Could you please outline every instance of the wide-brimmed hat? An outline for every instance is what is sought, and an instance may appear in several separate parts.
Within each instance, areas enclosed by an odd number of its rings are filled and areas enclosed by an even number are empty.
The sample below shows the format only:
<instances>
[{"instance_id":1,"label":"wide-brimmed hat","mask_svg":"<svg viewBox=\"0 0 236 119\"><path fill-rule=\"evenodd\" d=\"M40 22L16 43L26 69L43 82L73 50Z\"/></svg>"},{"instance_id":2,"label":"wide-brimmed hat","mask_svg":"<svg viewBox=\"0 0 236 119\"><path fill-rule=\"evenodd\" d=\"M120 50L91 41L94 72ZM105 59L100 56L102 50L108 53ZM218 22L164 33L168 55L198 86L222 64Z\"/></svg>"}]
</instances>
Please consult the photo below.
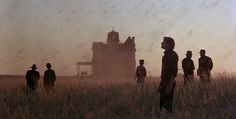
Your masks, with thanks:
<instances>
[{"instance_id":1,"label":"wide-brimmed hat","mask_svg":"<svg viewBox=\"0 0 236 119\"><path fill-rule=\"evenodd\" d=\"M139 61L140 63L144 63L144 59L140 59Z\"/></svg>"},{"instance_id":2,"label":"wide-brimmed hat","mask_svg":"<svg viewBox=\"0 0 236 119\"><path fill-rule=\"evenodd\" d=\"M49 62L48 64L47 62L46 67L52 67L52 66Z\"/></svg>"},{"instance_id":3,"label":"wide-brimmed hat","mask_svg":"<svg viewBox=\"0 0 236 119\"><path fill-rule=\"evenodd\" d=\"M188 51L187 50L186 55L188 55L192 54L192 51Z\"/></svg>"},{"instance_id":4,"label":"wide-brimmed hat","mask_svg":"<svg viewBox=\"0 0 236 119\"><path fill-rule=\"evenodd\" d=\"M37 68L36 64L33 64L31 68L33 69L37 69Z\"/></svg>"},{"instance_id":5,"label":"wide-brimmed hat","mask_svg":"<svg viewBox=\"0 0 236 119\"><path fill-rule=\"evenodd\" d=\"M199 53L206 53L204 49L201 49Z\"/></svg>"}]
</instances>

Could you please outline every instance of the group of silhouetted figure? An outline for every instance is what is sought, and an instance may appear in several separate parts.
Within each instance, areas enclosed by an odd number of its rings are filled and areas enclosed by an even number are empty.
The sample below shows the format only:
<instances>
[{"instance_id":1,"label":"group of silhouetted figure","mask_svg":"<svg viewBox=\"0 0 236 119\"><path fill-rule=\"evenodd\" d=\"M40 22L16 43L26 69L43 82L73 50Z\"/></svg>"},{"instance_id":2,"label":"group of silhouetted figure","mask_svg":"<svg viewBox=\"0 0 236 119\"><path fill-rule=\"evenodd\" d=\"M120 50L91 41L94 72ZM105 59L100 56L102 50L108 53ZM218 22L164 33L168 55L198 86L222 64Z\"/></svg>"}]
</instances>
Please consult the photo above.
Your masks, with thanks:
<instances>
[{"instance_id":1,"label":"group of silhouetted figure","mask_svg":"<svg viewBox=\"0 0 236 119\"><path fill-rule=\"evenodd\" d=\"M33 64L31 68L31 70L28 70L25 77L26 77L27 85L28 90L26 91L34 91L36 90L38 86L38 82L40 78L40 73L35 69L38 69L36 65L37 64ZM44 77L43 78L45 90L48 92L54 87L54 84L56 80L56 75L54 71L54 70L51 69L52 65L49 63L46 64L47 69L44 73Z\"/></svg>"},{"instance_id":2,"label":"group of silhouetted figure","mask_svg":"<svg viewBox=\"0 0 236 119\"><path fill-rule=\"evenodd\" d=\"M170 114L173 110L172 105L174 93L174 91L176 84L175 78L177 77L178 69L178 59L179 61L178 55L174 50L175 46L175 42L173 38L169 37L165 37L164 36L162 44L161 42L161 48L165 50L164 53L164 57L163 55L162 59L161 80L159 85L158 90L160 93L160 110L158 114L159 117L163 108L167 110ZM197 70L197 74L200 78L201 81L205 83L209 83L210 81L210 71L212 70L213 66L212 60L210 57L206 56L206 51L202 48L199 53L200 53L200 57L198 61L199 65L198 69ZM195 68L194 63L192 59L192 51L187 51L186 56L187 57L182 60L182 66L184 74L183 76L184 78L184 83L186 86L187 82L192 82L194 78L194 72ZM144 85L144 83L146 76L146 69L144 66L144 60L142 59L138 61L140 65L139 65L136 70L136 74L137 86L142 89Z\"/></svg>"},{"instance_id":3,"label":"group of silhouetted figure","mask_svg":"<svg viewBox=\"0 0 236 119\"><path fill-rule=\"evenodd\" d=\"M165 108L170 114L173 110L172 106L174 91L176 84L175 78L177 77L178 69L178 62L179 58L177 53L174 50L175 46L175 42L173 38L169 37L165 37L164 36L162 44L161 42L161 48L165 50L162 59L161 80L159 85L158 90L160 93L160 110L159 115L163 108ZM205 55L206 53L204 49L201 49L199 53L200 53L200 57L198 61L199 63L199 67L197 70L197 74L202 82L210 82L210 72L213 68L213 64L211 58ZM182 60L182 66L184 74L184 81L185 85L188 82L192 82L194 78L194 72L195 68L194 63L192 59L192 51L187 51L186 56L187 57ZM39 72L35 70L37 69L36 64L33 64L31 68L33 69L29 70L28 70L26 74L27 86L29 90L34 91L37 89L38 82L40 78ZM44 73L43 82L44 80L44 86L47 92L49 92L53 87L56 79L56 75L54 71L50 68L53 66L49 63L46 64L47 69ZM139 88L143 88L144 87L144 83L146 76L146 69L144 66L144 60L142 59L138 61L140 65L139 65L136 70L136 76L137 84Z\"/></svg>"}]
</instances>

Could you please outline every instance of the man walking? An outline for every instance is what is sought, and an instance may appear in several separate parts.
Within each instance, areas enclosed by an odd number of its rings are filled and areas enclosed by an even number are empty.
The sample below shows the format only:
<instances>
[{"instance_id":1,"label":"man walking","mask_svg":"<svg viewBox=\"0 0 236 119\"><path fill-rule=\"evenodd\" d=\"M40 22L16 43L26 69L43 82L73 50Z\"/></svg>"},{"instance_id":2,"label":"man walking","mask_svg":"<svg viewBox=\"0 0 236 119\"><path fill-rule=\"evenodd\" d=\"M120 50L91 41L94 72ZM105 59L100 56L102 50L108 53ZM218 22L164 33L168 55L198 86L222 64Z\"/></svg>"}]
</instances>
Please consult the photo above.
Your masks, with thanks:
<instances>
[{"instance_id":1,"label":"man walking","mask_svg":"<svg viewBox=\"0 0 236 119\"><path fill-rule=\"evenodd\" d=\"M33 69L29 70L28 70L25 77L26 77L27 85L27 86L31 91L35 91L37 88L38 80L40 79L40 75L38 71L36 71L37 67L36 68L36 64L33 64L31 68Z\"/></svg>"},{"instance_id":2,"label":"man walking","mask_svg":"<svg viewBox=\"0 0 236 119\"><path fill-rule=\"evenodd\" d=\"M182 66L184 74L184 84L186 85L187 82L193 81L194 77L194 72L195 68L193 60L191 59L192 57L192 51L187 51L186 56L187 57L182 60Z\"/></svg>"},{"instance_id":3,"label":"man walking","mask_svg":"<svg viewBox=\"0 0 236 119\"><path fill-rule=\"evenodd\" d=\"M136 71L137 83L138 87L144 88L142 87L144 87L144 83L146 76L146 68L144 66L144 61L142 58L140 61L139 59L139 64L141 64L137 67Z\"/></svg>"},{"instance_id":4,"label":"man walking","mask_svg":"<svg viewBox=\"0 0 236 119\"><path fill-rule=\"evenodd\" d=\"M160 93L160 111L158 115L160 116L160 113L164 107L169 113L172 113L172 103L174 94L175 84L176 86L175 77L177 76L178 68L178 56L176 52L174 51L175 45L174 39L170 37L165 37L164 36L163 41L161 44L161 48L165 50L164 52L164 56L162 58L162 62L161 77L161 81L159 85L158 90Z\"/></svg>"},{"instance_id":5,"label":"man walking","mask_svg":"<svg viewBox=\"0 0 236 119\"><path fill-rule=\"evenodd\" d=\"M49 63L46 64L47 69L44 73L44 79L43 77L44 82L44 86L47 92L52 88L53 88L56 78L56 74L55 74L54 70L51 69L52 65Z\"/></svg>"},{"instance_id":6,"label":"man walking","mask_svg":"<svg viewBox=\"0 0 236 119\"><path fill-rule=\"evenodd\" d=\"M199 63L199 67L197 71L198 76L199 76L201 81L204 82L208 82L209 84L210 80L210 72L213 68L213 63L211 58L205 55L206 53L204 49L201 49L199 53L200 53L200 57L198 61Z\"/></svg>"}]
</instances>

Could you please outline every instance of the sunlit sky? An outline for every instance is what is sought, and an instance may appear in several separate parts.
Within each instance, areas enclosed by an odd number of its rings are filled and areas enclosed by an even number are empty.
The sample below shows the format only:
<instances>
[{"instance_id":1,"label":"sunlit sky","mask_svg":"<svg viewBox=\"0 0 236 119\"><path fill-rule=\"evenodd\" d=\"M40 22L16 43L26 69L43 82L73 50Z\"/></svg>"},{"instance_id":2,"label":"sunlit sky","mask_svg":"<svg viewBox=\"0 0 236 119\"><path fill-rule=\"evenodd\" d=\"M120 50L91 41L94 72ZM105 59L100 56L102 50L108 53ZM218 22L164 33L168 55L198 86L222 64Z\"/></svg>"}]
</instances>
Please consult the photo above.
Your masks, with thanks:
<instances>
[{"instance_id":1,"label":"sunlit sky","mask_svg":"<svg viewBox=\"0 0 236 119\"><path fill-rule=\"evenodd\" d=\"M181 61L185 56L186 50L192 50L195 67L198 67L199 50L202 48L206 49L206 54L213 59L214 67L213 72L236 72L236 48L235 44L236 40L236 0L0 0L0 74L24 74L29 69L34 62L38 67L41 74L45 71L45 63L50 62L58 75L76 75L77 72L76 61L91 61L92 51L91 53L92 42L105 42L107 35L113 28L119 32L121 42L124 42L128 36L136 36L136 61L141 58L145 59L145 66L152 75L159 76L161 67L161 58L163 54L163 50L159 47L164 36L169 36L174 38L176 42L176 50L179 55L179 68L181 68Z\"/></svg>"}]
</instances>

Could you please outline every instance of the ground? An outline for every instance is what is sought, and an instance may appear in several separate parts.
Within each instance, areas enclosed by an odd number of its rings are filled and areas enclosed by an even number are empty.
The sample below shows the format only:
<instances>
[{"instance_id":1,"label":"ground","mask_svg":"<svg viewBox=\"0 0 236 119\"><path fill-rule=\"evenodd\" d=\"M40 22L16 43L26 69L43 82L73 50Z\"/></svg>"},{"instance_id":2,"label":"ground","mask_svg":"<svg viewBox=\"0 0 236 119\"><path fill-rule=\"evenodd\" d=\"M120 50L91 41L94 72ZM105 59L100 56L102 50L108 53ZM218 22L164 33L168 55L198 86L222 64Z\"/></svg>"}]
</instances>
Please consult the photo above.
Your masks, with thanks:
<instances>
[{"instance_id":1,"label":"ground","mask_svg":"<svg viewBox=\"0 0 236 119\"><path fill-rule=\"evenodd\" d=\"M118 81L102 80L85 79L87 80L79 80L75 78L59 78L56 82L56 86L50 94L46 93L43 87L42 78L39 83L39 88L36 93L26 94L25 79L22 77L9 78L5 77L0 79L0 119L58 119L157 119L156 113L159 109L159 94L157 91L157 87L159 83L159 78L150 79L146 79L144 90L137 89L136 84L134 80ZM161 114L161 118L166 119L230 119L236 118L235 114L236 108L236 93L235 89L236 85L236 77L231 75L223 74L219 74L213 78L211 84L203 84L197 79L192 83L191 83L186 86L183 85L183 80L181 77L177 78L177 87L175 91L174 104L174 111L171 115L164 111Z\"/></svg>"}]
</instances>

